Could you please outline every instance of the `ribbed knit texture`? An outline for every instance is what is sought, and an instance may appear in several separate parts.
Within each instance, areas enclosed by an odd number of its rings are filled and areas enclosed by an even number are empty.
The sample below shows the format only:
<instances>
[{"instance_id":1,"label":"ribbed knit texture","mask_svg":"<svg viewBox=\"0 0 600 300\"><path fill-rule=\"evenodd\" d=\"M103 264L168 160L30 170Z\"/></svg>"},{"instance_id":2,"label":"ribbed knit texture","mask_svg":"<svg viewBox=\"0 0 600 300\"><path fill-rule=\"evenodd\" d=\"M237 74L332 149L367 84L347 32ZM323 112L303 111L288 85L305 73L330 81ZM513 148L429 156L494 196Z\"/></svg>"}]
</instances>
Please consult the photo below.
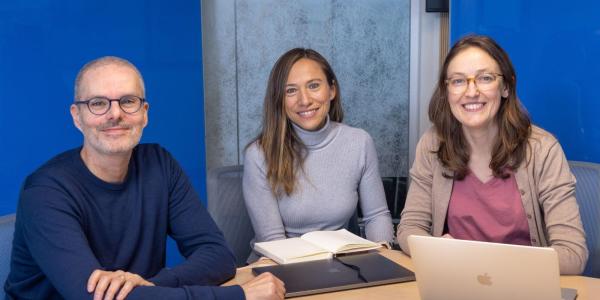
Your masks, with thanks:
<instances>
[{"instance_id":1,"label":"ribbed knit texture","mask_svg":"<svg viewBox=\"0 0 600 300\"><path fill-rule=\"evenodd\" d=\"M245 152L244 167L243 190L247 208L256 234L255 241L259 242L296 237L308 232L318 230L336 230L345 227L359 204L362 210L367 239L374 241L391 241L393 237L393 227L386 201L382 182L378 168L377 153L373 142L368 133L361 129L353 128L340 123L328 121L324 127L318 131L310 132L294 126L295 130L308 149L303 171L297 169L295 190L290 196L282 193L276 197L272 194L266 175L266 167L263 153L255 142Z\"/></svg>"}]
</instances>

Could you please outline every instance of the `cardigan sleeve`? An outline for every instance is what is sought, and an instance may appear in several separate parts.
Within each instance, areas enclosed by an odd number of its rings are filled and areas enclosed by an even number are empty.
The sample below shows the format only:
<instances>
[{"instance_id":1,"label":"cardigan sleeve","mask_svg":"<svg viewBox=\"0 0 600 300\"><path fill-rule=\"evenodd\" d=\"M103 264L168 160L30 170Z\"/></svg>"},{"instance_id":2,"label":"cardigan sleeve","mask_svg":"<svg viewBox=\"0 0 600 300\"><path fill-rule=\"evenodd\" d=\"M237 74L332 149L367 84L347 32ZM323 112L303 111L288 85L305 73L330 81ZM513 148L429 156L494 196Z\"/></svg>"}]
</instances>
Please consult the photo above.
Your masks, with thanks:
<instances>
[{"instance_id":1,"label":"cardigan sleeve","mask_svg":"<svg viewBox=\"0 0 600 300\"><path fill-rule=\"evenodd\" d=\"M575 179L571 172L560 144L552 136L545 136L540 151L534 151L533 155L537 156L535 164L539 167L534 170L537 181L538 200L544 213L545 232L550 246L555 249L558 255L561 274L581 274L586 264L588 256L588 250L586 246L585 236L575 196Z\"/></svg>"},{"instance_id":2,"label":"cardigan sleeve","mask_svg":"<svg viewBox=\"0 0 600 300\"><path fill-rule=\"evenodd\" d=\"M397 231L397 236L398 242L403 252L410 255L410 251L407 240L408 235L431 235L432 227L432 218L433 200L432 189L434 173L434 155L431 151L433 150L433 138L434 132L430 129L427 133L423 135L418 144L416 150L415 159L410 171L410 178L411 180L400 222Z\"/></svg>"}]
</instances>

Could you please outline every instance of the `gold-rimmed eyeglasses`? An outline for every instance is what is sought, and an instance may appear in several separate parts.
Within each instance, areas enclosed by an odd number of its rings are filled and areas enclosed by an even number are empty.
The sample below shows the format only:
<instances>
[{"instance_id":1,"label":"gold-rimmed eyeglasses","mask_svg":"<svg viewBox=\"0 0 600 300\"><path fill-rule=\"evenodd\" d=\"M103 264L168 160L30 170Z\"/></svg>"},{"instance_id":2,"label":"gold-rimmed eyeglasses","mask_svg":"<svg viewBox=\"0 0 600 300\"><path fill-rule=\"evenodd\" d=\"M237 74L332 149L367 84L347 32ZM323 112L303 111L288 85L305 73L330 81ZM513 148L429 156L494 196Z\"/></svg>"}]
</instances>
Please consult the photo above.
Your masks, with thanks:
<instances>
[{"instance_id":1,"label":"gold-rimmed eyeglasses","mask_svg":"<svg viewBox=\"0 0 600 300\"><path fill-rule=\"evenodd\" d=\"M504 75L497 73L482 73L475 76L468 77L463 75L454 75L446 79L446 83L448 88L448 91L453 94L463 94L467 89L470 81L474 82L476 89L482 92L491 90L498 87L498 79Z\"/></svg>"}]
</instances>

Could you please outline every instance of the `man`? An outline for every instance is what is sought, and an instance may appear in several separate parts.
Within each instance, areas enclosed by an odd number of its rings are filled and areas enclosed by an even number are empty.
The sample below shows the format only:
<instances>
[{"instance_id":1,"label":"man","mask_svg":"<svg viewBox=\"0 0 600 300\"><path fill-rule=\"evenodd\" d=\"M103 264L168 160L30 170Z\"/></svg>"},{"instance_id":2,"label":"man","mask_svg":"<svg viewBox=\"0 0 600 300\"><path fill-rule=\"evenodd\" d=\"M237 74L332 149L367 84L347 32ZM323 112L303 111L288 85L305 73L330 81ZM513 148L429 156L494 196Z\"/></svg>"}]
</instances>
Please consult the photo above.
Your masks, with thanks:
<instances>
[{"instance_id":1,"label":"man","mask_svg":"<svg viewBox=\"0 0 600 300\"><path fill-rule=\"evenodd\" d=\"M283 283L271 275L260 276L241 286L221 287L214 286L236 275L234 259L221 233L205 209L180 166L166 150L155 144L138 144L148 120L148 104L144 98L144 84L140 72L128 61L115 57L103 57L86 64L79 72L75 85L75 100L70 109L74 124L84 135L83 147L62 153L50 160L27 178L22 189L18 206L10 274L4 287L9 298L22 299L148 299L244 299L282 299L284 292ZM170 269L164 266L167 234L175 239L182 254L186 259L182 264Z\"/></svg>"}]
</instances>

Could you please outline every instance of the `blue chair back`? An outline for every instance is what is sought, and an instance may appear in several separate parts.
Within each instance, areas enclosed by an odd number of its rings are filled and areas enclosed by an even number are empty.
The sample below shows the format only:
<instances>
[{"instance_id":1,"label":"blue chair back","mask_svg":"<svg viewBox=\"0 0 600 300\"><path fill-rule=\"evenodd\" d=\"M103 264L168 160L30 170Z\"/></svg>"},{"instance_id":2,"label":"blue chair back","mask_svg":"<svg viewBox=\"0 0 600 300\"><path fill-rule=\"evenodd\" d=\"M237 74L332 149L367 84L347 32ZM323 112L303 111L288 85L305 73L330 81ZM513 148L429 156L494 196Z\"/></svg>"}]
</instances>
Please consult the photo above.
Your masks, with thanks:
<instances>
[{"instance_id":1,"label":"blue chair back","mask_svg":"<svg viewBox=\"0 0 600 300\"><path fill-rule=\"evenodd\" d=\"M10 270L10 263L14 230L15 222L15 214L11 214L0 217L0 298L4 298L4 290L3 288L9 272Z\"/></svg>"},{"instance_id":2,"label":"blue chair back","mask_svg":"<svg viewBox=\"0 0 600 300\"><path fill-rule=\"evenodd\" d=\"M600 164L585 162L573 161L569 161L571 171L577 179L576 188L576 198L580 209L580 213L584 229L586 233L586 239L589 252L589 258L586 266L583 275L600 278L600 185Z\"/></svg>"}]
</instances>

